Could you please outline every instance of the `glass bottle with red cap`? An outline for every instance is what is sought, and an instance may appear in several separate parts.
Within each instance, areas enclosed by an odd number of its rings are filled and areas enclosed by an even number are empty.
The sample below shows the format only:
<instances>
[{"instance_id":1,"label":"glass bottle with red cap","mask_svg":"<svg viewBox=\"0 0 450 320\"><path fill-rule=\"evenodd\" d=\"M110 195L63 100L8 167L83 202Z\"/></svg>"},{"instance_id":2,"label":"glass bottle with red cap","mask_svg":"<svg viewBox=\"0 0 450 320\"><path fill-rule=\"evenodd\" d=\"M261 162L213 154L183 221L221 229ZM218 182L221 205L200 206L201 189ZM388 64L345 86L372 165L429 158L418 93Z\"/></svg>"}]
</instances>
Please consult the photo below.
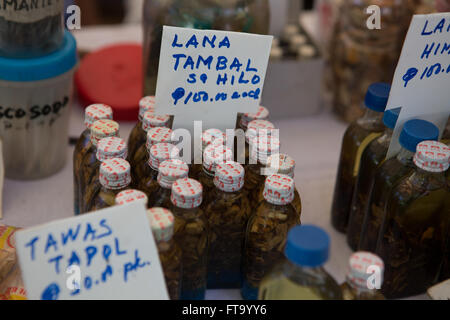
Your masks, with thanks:
<instances>
[{"instance_id":1,"label":"glass bottle with red cap","mask_svg":"<svg viewBox=\"0 0 450 320\"><path fill-rule=\"evenodd\" d=\"M183 258L182 262L183 268L182 289L180 298L183 300L203 300L205 296L207 281L207 258L209 243L209 225L202 206L202 185L196 180L185 178L177 181L172 185L171 204L171 211L175 217L174 238L177 243L182 244Z\"/></svg>"},{"instance_id":2,"label":"glass bottle with red cap","mask_svg":"<svg viewBox=\"0 0 450 320\"><path fill-rule=\"evenodd\" d=\"M172 213L166 208L155 207L148 210L147 213L152 231L158 248L159 257L164 274L165 280L169 295L171 300L180 300L182 280L182 274L183 270L182 265L182 251L178 244L174 241L174 221L175 219Z\"/></svg>"},{"instance_id":3,"label":"glass bottle with red cap","mask_svg":"<svg viewBox=\"0 0 450 320\"><path fill-rule=\"evenodd\" d=\"M159 185L155 191L149 196L149 207L157 207L170 208L171 201L170 199L172 186L175 181L189 177L188 176L189 168L187 164L181 160L177 159L170 159L172 160L167 160L161 163L159 167L159 171L157 181Z\"/></svg>"},{"instance_id":4,"label":"glass bottle with red cap","mask_svg":"<svg viewBox=\"0 0 450 320\"><path fill-rule=\"evenodd\" d=\"M346 277L346 282L341 285L343 300L384 300L385 298L380 292L383 282L384 264L382 259L373 253L367 252L356 252L349 258L349 270Z\"/></svg>"},{"instance_id":5,"label":"glass bottle with red cap","mask_svg":"<svg viewBox=\"0 0 450 320\"><path fill-rule=\"evenodd\" d=\"M139 102L139 107L138 122L129 135L128 146L130 156L130 160L142 144L143 146L146 142L146 137L147 132L143 128L143 118L145 113L154 111L155 101L155 96L147 96L142 98Z\"/></svg>"},{"instance_id":6,"label":"glass bottle with red cap","mask_svg":"<svg viewBox=\"0 0 450 320\"><path fill-rule=\"evenodd\" d=\"M80 207L81 203L80 196L80 176L79 174L84 155L87 151L90 140L91 127L93 126L94 122L98 120L107 119L112 120L113 116L112 108L106 105L102 104L96 104L88 106L85 110L85 118L84 122L86 129L82 133L79 138L75 146L73 157L73 166L74 188L74 211L75 215L80 214Z\"/></svg>"},{"instance_id":7,"label":"glass bottle with red cap","mask_svg":"<svg viewBox=\"0 0 450 320\"><path fill-rule=\"evenodd\" d=\"M449 167L450 155L450 147L435 141L425 141L418 145L414 158L415 170L409 175L401 180L392 188L386 204L385 215L380 231L375 252L385 261L384 283L382 289L383 294L390 299L407 297L423 293L438 280L440 269L443 262L447 241L450 217L450 189L444 176Z\"/></svg>"},{"instance_id":8,"label":"glass bottle with red cap","mask_svg":"<svg viewBox=\"0 0 450 320\"><path fill-rule=\"evenodd\" d=\"M198 160L203 160L203 155L207 147L212 144L217 145L225 145L226 135L222 130L212 128L207 130L202 133L201 142L201 153L202 159L194 159L196 160L190 167L189 177L193 179L198 179L199 175L203 171L203 166L202 161ZM195 162L199 162L200 163L195 163Z\"/></svg>"},{"instance_id":9,"label":"glass bottle with red cap","mask_svg":"<svg viewBox=\"0 0 450 320\"><path fill-rule=\"evenodd\" d=\"M243 298L247 300L256 300L258 296L258 288L262 279L270 270L273 267L284 259L284 250L288 233L291 228L300 223L299 219L291 203L294 197L294 180L288 176L284 175L272 175L266 179L264 194L265 201L261 203L253 213L249 220L246 231L243 264L244 268L243 281L243 285L241 291Z\"/></svg>"},{"instance_id":10,"label":"glass bottle with red cap","mask_svg":"<svg viewBox=\"0 0 450 320\"><path fill-rule=\"evenodd\" d=\"M250 162L251 151L252 151L250 146L255 137L262 136L270 136L276 128L275 128L274 124L266 120L254 120L249 123L248 128L245 135L245 161L244 165L247 166L251 164ZM241 150L239 150L239 145L238 148L234 148L237 150L237 159L239 163L243 159L239 159ZM257 147L252 146L253 149Z\"/></svg>"},{"instance_id":11,"label":"glass bottle with red cap","mask_svg":"<svg viewBox=\"0 0 450 320\"><path fill-rule=\"evenodd\" d=\"M210 227L210 245L208 259L208 289L240 288L241 284L241 272L243 245L245 236L245 229L251 213L250 205L246 193L242 192L244 181L245 171L241 164L230 161L228 162L220 163L216 165L214 182L215 188L211 194L210 201L206 204L205 211Z\"/></svg>"},{"instance_id":12,"label":"glass bottle with red cap","mask_svg":"<svg viewBox=\"0 0 450 320\"><path fill-rule=\"evenodd\" d=\"M91 177L88 177L88 183L84 193L82 196L82 202L81 213L86 213L86 205L90 203L95 195L98 193L101 188L101 185L99 180L100 166L103 161L110 159L117 158L126 159L127 155L127 146L125 140L117 137L110 137L101 139L98 143L96 156L97 160L92 166Z\"/></svg>"},{"instance_id":13,"label":"glass bottle with red cap","mask_svg":"<svg viewBox=\"0 0 450 320\"><path fill-rule=\"evenodd\" d=\"M259 106L257 112L255 113L239 113L238 116L236 129L241 129L245 132L247 131L249 123L252 121L257 120L268 120L269 118L270 113L268 109L262 106Z\"/></svg>"},{"instance_id":14,"label":"glass bottle with red cap","mask_svg":"<svg viewBox=\"0 0 450 320\"><path fill-rule=\"evenodd\" d=\"M143 203L147 208L148 200L146 194L138 190L132 189L128 189L123 191L118 194L117 195L115 199L115 204L118 205L124 205L138 202Z\"/></svg>"},{"instance_id":15,"label":"glass bottle with red cap","mask_svg":"<svg viewBox=\"0 0 450 320\"><path fill-rule=\"evenodd\" d=\"M99 179L102 187L99 191L93 198L87 209L88 212L94 211L114 206L116 203L116 196L123 191L127 190L129 187L131 182L130 165L126 160L119 158L112 158L114 159L109 159L103 162L100 167L100 177Z\"/></svg>"}]
</instances>

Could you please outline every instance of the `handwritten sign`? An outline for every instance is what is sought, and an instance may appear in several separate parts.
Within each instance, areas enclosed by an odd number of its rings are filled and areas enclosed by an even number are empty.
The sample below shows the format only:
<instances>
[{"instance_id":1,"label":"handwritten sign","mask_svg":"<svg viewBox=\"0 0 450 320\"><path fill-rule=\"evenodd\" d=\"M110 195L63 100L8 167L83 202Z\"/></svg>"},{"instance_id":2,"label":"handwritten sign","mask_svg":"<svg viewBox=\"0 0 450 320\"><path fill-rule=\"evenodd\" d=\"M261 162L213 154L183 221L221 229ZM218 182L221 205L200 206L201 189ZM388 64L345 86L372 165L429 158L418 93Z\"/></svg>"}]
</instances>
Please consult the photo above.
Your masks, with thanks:
<instances>
[{"instance_id":1,"label":"handwritten sign","mask_svg":"<svg viewBox=\"0 0 450 320\"><path fill-rule=\"evenodd\" d=\"M164 26L163 31L156 95L156 113L175 115L173 129L184 128L193 132L194 121L203 121L203 129L216 128L223 130L235 128L237 113L242 112L256 112L260 103L273 36L260 35L232 32L190 29Z\"/></svg>"},{"instance_id":2,"label":"handwritten sign","mask_svg":"<svg viewBox=\"0 0 450 320\"><path fill-rule=\"evenodd\" d=\"M395 74L387 109L402 107L388 154L388 158L393 157L400 149L398 139L405 122L415 118L431 121L439 127L442 135L450 113L450 13L442 13L426 15L415 15L412 20Z\"/></svg>"},{"instance_id":3,"label":"handwritten sign","mask_svg":"<svg viewBox=\"0 0 450 320\"><path fill-rule=\"evenodd\" d=\"M140 202L122 206L118 206L77 217L54 222L41 226L16 232L16 247L24 281L29 299L39 300L100 299L146 299L167 300L168 296L156 246L149 225L144 206Z\"/></svg>"}]
</instances>

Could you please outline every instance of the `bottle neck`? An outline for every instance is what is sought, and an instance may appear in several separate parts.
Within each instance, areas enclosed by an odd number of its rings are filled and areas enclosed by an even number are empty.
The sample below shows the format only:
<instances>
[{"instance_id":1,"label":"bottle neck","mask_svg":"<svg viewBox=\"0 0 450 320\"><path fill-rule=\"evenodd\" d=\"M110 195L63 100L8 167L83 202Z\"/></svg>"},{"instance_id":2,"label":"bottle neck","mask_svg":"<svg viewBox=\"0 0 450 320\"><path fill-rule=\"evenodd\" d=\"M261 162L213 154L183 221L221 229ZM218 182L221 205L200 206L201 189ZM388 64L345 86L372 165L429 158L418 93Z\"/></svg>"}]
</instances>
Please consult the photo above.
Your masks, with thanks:
<instances>
[{"instance_id":1,"label":"bottle neck","mask_svg":"<svg viewBox=\"0 0 450 320\"><path fill-rule=\"evenodd\" d=\"M359 296L363 295L367 297L367 295L372 294L376 294L377 290L378 289L369 289L368 286L364 286L358 285L349 279L346 279L346 283L349 288L351 288L356 296Z\"/></svg>"},{"instance_id":2,"label":"bottle neck","mask_svg":"<svg viewBox=\"0 0 450 320\"><path fill-rule=\"evenodd\" d=\"M170 251L173 246L174 242L172 237L171 239L170 239L166 241L158 241L157 243L158 251L161 253Z\"/></svg>"},{"instance_id":3,"label":"bottle neck","mask_svg":"<svg viewBox=\"0 0 450 320\"><path fill-rule=\"evenodd\" d=\"M445 172L430 172L420 168L416 167L415 172L411 175L409 179L412 185L422 188L424 187L430 190L437 189L445 185Z\"/></svg>"},{"instance_id":4,"label":"bottle neck","mask_svg":"<svg viewBox=\"0 0 450 320\"><path fill-rule=\"evenodd\" d=\"M413 160L415 153L406 149L402 147L396 158L398 161L404 165L411 165L413 164Z\"/></svg>"},{"instance_id":5,"label":"bottle neck","mask_svg":"<svg viewBox=\"0 0 450 320\"><path fill-rule=\"evenodd\" d=\"M384 126L383 121L384 112L377 112L372 110L368 108L366 108L366 112L364 114L361 118L357 120L357 123L361 126L368 129L374 129L381 128Z\"/></svg>"}]
</instances>

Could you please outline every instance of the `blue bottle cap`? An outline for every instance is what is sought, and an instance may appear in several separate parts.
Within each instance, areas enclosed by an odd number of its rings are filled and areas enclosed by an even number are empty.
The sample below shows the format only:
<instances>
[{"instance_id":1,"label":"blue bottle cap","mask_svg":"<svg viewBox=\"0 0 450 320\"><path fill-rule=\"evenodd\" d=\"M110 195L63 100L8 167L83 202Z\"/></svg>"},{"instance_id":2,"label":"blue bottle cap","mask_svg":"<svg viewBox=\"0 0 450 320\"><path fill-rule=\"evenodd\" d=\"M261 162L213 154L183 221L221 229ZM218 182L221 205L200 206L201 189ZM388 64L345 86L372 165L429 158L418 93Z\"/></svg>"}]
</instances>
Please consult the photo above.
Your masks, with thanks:
<instances>
[{"instance_id":1,"label":"blue bottle cap","mask_svg":"<svg viewBox=\"0 0 450 320\"><path fill-rule=\"evenodd\" d=\"M78 61L77 57L76 40L70 32L66 31L64 37L63 44L59 50L48 55L37 58L27 59L22 59L0 58L0 80L19 82L39 81L56 77L61 75L69 71L76 66Z\"/></svg>"},{"instance_id":2,"label":"blue bottle cap","mask_svg":"<svg viewBox=\"0 0 450 320\"><path fill-rule=\"evenodd\" d=\"M288 235L285 251L286 257L293 263L301 266L310 267L317 267L323 265L328 259L329 255L330 239L327 233L321 228L311 225L300 225L302 226L297 226L291 229Z\"/></svg>"},{"instance_id":3,"label":"blue bottle cap","mask_svg":"<svg viewBox=\"0 0 450 320\"><path fill-rule=\"evenodd\" d=\"M383 121L384 124L387 128L394 129L398 119L401 108L396 108L394 109L386 110L384 114Z\"/></svg>"},{"instance_id":4,"label":"blue bottle cap","mask_svg":"<svg viewBox=\"0 0 450 320\"><path fill-rule=\"evenodd\" d=\"M388 102L391 87L388 83L375 83L370 85L367 92L365 99L365 106L370 109L377 112L384 112L385 109Z\"/></svg>"},{"instance_id":5,"label":"blue bottle cap","mask_svg":"<svg viewBox=\"0 0 450 320\"><path fill-rule=\"evenodd\" d=\"M407 121L404 126L399 138L400 145L404 148L412 152L416 153L416 148L418 144L424 141L437 141L439 136L439 129L431 122L419 119L412 119L414 120Z\"/></svg>"}]
</instances>

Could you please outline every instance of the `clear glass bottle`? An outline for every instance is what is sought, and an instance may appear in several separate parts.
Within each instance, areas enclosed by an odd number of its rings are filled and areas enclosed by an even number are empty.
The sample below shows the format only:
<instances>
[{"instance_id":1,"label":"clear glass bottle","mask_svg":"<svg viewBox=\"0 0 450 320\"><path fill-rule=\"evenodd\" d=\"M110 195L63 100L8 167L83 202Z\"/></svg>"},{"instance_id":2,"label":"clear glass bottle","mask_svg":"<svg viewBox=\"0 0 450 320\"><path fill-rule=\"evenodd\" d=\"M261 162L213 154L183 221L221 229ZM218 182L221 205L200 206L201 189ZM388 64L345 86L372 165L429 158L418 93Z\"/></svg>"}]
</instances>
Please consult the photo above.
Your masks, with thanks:
<instances>
[{"instance_id":1,"label":"clear glass bottle","mask_svg":"<svg viewBox=\"0 0 450 320\"><path fill-rule=\"evenodd\" d=\"M172 160L167 160L161 163L159 167L159 172L157 180L159 185L155 191L150 195L149 200L149 207L155 207L170 208L171 202L171 191L173 183L178 180L183 179L188 177L189 169L188 165L181 160L177 159L170 159Z\"/></svg>"},{"instance_id":2,"label":"clear glass bottle","mask_svg":"<svg viewBox=\"0 0 450 320\"><path fill-rule=\"evenodd\" d=\"M73 168L74 190L74 214L79 216L81 203L80 196L81 192L80 187L80 177L79 173L84 155L87 151L90 140L90 134L91 128L94 122L102 119L111 120L113 119L113 111L111 107L103 104L95 104L88 106L85 110L85 118L84 122L86 129L82 133L79 138L75 146L73 154Z\"/></svg>"},{"instance_id":3,"label":"clear glass bottle","mask_svg":"<svg viewBox=\"0 0 450 320\"><path fill-rule=\"evenodd\" d=\"M291 203L294 197L294 180L286 175L272 175L266 179L264 194L265 201L258 206L257 210L252 213L247 226L245 239L243 263L243 284L241 290L242 297L247 300L256 300L258 296L258 290L261 281L268 272L278 263L284 260L284 250L289 230L300 222L296 213Z\"/></svg>"},{"instance_id":4,"label":"clear glass bottle","mask_svg":"<svg viewBox=\"0 0 450 320\"><path fill-rule=\"evenodd\" d=\"M109 159L103 162L100 167L100 182L102 187L93 199L89 205L88 203L87 212L91 212L114 206L116 203L116 196L123 191L127 190L131 182L130 167L129 163L126 160L118 158L112 158L114 159Z\"/></svg>"},{"instance_id":5,"label":"clear glass bottle","mask_svg":"<svg viewBox=\"0 0 450 320\"><path fill-rule=\"evenodd\" d=\"M316 226L308 225L294 227L288 232L286 245L284 252L286 259L276 265L271 272L266 275L262 281L259 290L259 300L342 300L342 295L339 286L333 278L324 270L323 266L328 259L329 255L330 239L326 232Z\"/></svg>"},{"instance_id":6,"label":"clear glass bottle","mask_svg":"<svg viewBox=\"0 0 450 320\"><path fill-rule=\"evenodd\" d=\"M340 232L346 232L355 182L359 172L361 156L369 143L380 136L384 128L382 120L385 109L388 101L390 90L390 85L383 83L376 83L369 86L365 100L366 112L364 116L351 124L347 129L344 135L336 181L333 202L331 212L331 218L333 227Z\"/></svg>"},{"instance_id":7,"label":"clear glass bottle","mask_svg":"<svg viewBox=\"0 0 450 320\"><path fill-rule=\"evenodd\" d=\"M386 266L382 291L387 298L392 299L412 296L426 292L428 288L437 283L444 256L450 219L450 189L446 181L445 174L449 167L450 149L445 145L435 141L426 141L419 144L414 159L415 169L411 174L401 180L392 188L386 204L386 213L381 226L375 252L386 262Z\"/></svg>"},{"instance_id":8,"label":"clear glass bottle","mask_svg":"<svg viewBox=\"0 0 450 320\"><path fill-rule=\"evenodd\" d=\"M439 133L439 129L433 124L424 120L411 120L405 123L399 138L399 142L402 148L396 157L386 160L376 171L374 181L362 227L361 231L359 249L365 251L374 252L376 247L380 227L384 218L385 207L388 196L392 188L400 180L411 172L414 168L413 159L418 144L423 141L430 140L437 140Z\"/></svg>"},{"instance_id":9,"label":"clear glass bottle","mask_svg":"<svg viewBox=\"0 0 450 320\"><path fill-rule=\"evenodd\" d=\"M246 166L256 163L250 163L250 156L252 151L250 145L254 138L260 136L269 136L273 134L276 129L274 124L269 121L265 120L253 120L248 124L247 129L245 135L245 157L244 168L247 170Z\"/></svg>"},{"instance_id":10,"label":"clear glass bottle","mask_svg":"<svg viewBox=\"0 0 450 320\"><path fill-rule=\"evenodd\" d=\"M226 135L222 130L212 128L207 130L202 133L201 142L202 142L201 147L201 153L202 159L195 159L197 163L193 163L190 167L189 177L192 179L198 179L200 174L203 170L203 165L202 163L203 159L203 155L207 147L212 144L215 145L224 145L226 140Z\"/></svg>"},{"instance_id":11,"label":"clear glass bottle","mask_svg":"<svg viewBox=\"0 0 450 320\"><path fill-rule=\"evenodd\" d=\"M370 143L362 154L361 159L361 166L357 177L351 206L347 231L347 242L353 251L358 250L363 221L367 210L368 201L371 194L376 170L385 160L391 141L392 135L400 112L400 108L395 109L386 110L383 118L383 122L386 128L382 135Z\"/></svg>"},{"instance_id":12,"label":"clear glass bottle","mask_svg":"<svg viewBox=\"0 0 450 320\"><path fill-rule=\"evenodd\" d=\"M147 132L143 128L143 118L145 113L150 111L150 113L154 111L155 101L155 96L148 96L142 98L139 102L139 110L138 121L136 125L131 132L129 136L128 142L128 146L130 158L128 159L132 159L139 148L146 143L147 136Z\"/></svg>"},{"instance_id":13,"label":"clear glass bottle","mask_svg":"<svg viewBox=\"0 0 450 320\"><path fill-rule=\"evenodd\" d=\"M180 299L185 300L204 300L205 296L207 281L207 257L209 245L209 228L207 219L201 206L202 202L202 186L197 180L186 178L177 181L172 185L171 205L170 209L175 217L174 238L176 242L182 244L183 256L182 260L183 268L182 288Z\"/></svg>"},{"instance_id":14,"label":"clear glass bottle","mask_svg":"<svg viewBox=\"0 0 450 320\"><path fill-rule=\"evenodd\" d=\"M142 191L146 194L150 199L159 186L158 178L159 172L159 168L160 164L167 160L180 158L180 151L177 147L172 144L168 143L159 143L152 146L150 150L150 158L147 164L148 168L148 173L146 176L142 176L137 183L138 189Z\"/></svg>"},{"instance_id":15,"label":"clear glass bottle","mask_svg":"<svg viewBox=\"0 0 450 320\"><path fill-rule=\"evenodd\" d=\"M384 296L382 295L380 291L383 281L384 264L382 259L373 253L367 252L356 252L349 258L349 271L347 275L346 280L341 286L343 299L346 300L385 300Z\"/></svg>"},{"instance_id":16,"label":"clear glass bottle","mask_svg":"<svg viewBox=\"0 0 450 320\"><path fill-rule=\"evenodd\" d=\"M95 165L97 162L97 144L101 139L109 137L119 137L119 125L117 122L110 120L104 119L102 120L95 121L91 128L90 141L86 148L86 152L84 153L78 173L79 175L80 205L79 209L81 214L87 212L87 203L84 202L84 196L95 172Z\"/></svg>"},{"instance_id":17,"label":"clear glass bottle","mask_svg":"<svg viewBox=\"0 0 450 320\"><path fill-rule=\"evenodd\" d=\"M178 244L174 241L174 216L168 209L155 207L148 210L147 213L150 221L151 229L158 247L159 257L164 274L165 280L169 295L171 300L180 300L183 270L182 261L182 251Z\"/></svg>"},{"instance_id":18,"label":"clear glass bottle","mask_svg":"<svg viewBox=\"0 0 450 320\"><path fill-rule=\"evenodd\" d=\"M214 180L216 166L220 163L233 160L233 154L231 149L221 144L213 145L215 144L207 146L203 155L203 170L199 174L198 181L202 184L203 188L203 202L207 204L210 202L211 195L214 189L215 189Z\"/></svg>"},{"instance_id":19,"label":"clear glass bottle","mask_svg":"<svg viewBox=\"0 0 450 320\"><path fill-rule=\"evenodd\" d=\"M86 204L92 203L93 198L97 195L102 186L99 179L100 171L100 167L101 163L109 159L117 158L126 159L127 157L127 146L125 140L117 137L111 137L107 138L104 138L98 142L97 147L97 151L96 155L97 161L91 165L91 175L88 182L84 192L81 197L82 204ZM85 205L82 208L81 213L87 213Z\"/></svg>"},{"instance_id":20,"label":"clear glass bottle","mask_svg":"<svg viewBox=\"0 0 450 320\"><path fill-rule=\"evenodd\" d=\"M222 30L263 34L268 34L270 22L269 4L268 0L245 0L241 1L233 0L189 0L191 1L177 0L170 1L164 0L146 0L143 7L144 41L143 51L144 63L144 91L146 95L155 95L161 45L162 37L162 30L164 25L199 29Z\"/></svg>"},{"instance_id":21,"label":"clear glass bottle","mask_svg":"<svg viewBox=\"0 0 450 320\"><path fill-rule=\"evenodd\" d=\"M246 195L242 190L244 183L245 170L240 164L232 161L217 164L215 172L214 184L215 188L212 193L210 200L205 206L205 213L209 223L210 229L210 244L208 258L208 276L207 285L208 289L221 289L240 288L242 283L241 272L243 245L245 237L245 229L251 213L250 204Z\"/></svg>"},{"instance_id":22,"label":"clear glass bottle","mask_svg":"<svg viewBox=\"0 0 450 320\"><path fill-rule=\"evenodd\" d=\"M115 199L115 204L118 205L125 205L131 203L141 202L142 203L147 207L148 202L148 198L145 193L142 192L138 190L130 189L126 189L128 190L123 191L118 194L117 195Z\"/></svg>"}]
</instances>

